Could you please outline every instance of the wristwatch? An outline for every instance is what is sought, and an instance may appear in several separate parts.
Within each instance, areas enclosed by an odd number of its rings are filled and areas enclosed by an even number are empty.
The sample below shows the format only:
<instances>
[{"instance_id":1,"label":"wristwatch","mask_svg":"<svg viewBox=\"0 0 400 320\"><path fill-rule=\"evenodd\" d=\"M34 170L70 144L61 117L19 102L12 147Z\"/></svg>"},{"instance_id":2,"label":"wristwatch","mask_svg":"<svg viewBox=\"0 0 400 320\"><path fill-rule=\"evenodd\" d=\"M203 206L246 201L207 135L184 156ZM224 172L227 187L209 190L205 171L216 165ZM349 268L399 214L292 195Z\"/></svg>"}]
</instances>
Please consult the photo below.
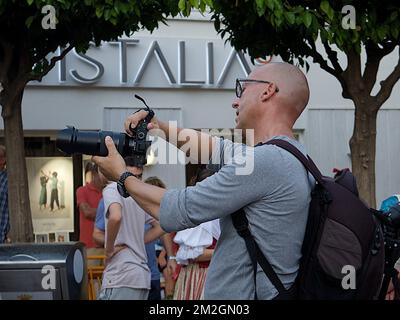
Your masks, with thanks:
<instances>
[{"instance_id":1,"label":"wristwatch","mask_svg":"<svg viewBox=\"0 0 400 320\"><path fill-rule=\"evenodd\" d=\"M130 176L135 176L134 174L128 171L127 171L122 174L117 182L117 189L121 196L125 198L129 197L130 196L126 189L125 184L125 180Z\"/></svg>"}]
</instances>

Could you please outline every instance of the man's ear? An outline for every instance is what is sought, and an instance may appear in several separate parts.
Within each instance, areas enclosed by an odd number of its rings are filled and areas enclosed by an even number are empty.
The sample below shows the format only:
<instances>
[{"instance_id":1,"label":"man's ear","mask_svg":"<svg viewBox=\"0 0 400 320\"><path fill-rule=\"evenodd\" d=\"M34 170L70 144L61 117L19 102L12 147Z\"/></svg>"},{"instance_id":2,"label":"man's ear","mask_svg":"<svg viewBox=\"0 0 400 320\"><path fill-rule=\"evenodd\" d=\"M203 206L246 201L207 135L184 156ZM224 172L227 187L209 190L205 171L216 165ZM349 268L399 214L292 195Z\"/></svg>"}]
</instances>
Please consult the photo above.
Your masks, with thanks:
<instances>
[{"instance_id":1,"label":"man's ear","mask_svg":"<svg viewBox=\"0 0 400 320\"><path fill-rule=\"evenodd\" d=\"M261 97L261 101L264 102L271 98L275 93L276 91L276 87L275 83L269 83L267 84L266 84L262 92Z\"/></svg>"}]
</instances>

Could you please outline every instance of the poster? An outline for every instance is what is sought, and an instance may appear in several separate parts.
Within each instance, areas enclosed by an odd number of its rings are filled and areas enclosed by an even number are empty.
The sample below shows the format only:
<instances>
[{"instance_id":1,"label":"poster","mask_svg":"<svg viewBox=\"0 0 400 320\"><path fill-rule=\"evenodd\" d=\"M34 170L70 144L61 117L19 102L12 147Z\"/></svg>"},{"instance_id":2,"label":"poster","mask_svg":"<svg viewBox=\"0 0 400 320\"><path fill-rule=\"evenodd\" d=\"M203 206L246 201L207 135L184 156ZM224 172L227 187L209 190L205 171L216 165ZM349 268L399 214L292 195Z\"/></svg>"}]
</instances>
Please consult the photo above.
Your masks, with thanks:
<instances>
[{"instance_id":1,"label":"poster","mask_svg":"<svg viewBox=\"0 0 400 320\"><path fill-rule=\"evenodd\" d=\"M74 210L73 195L73 172L72 159L64 157L34 157L26 159L28 175L29 191L34 233L39 234L49 233L48 241L56 241L55 233L59 231L68 232L73 232L73 214Z\"/></svg>"}]
</instances>

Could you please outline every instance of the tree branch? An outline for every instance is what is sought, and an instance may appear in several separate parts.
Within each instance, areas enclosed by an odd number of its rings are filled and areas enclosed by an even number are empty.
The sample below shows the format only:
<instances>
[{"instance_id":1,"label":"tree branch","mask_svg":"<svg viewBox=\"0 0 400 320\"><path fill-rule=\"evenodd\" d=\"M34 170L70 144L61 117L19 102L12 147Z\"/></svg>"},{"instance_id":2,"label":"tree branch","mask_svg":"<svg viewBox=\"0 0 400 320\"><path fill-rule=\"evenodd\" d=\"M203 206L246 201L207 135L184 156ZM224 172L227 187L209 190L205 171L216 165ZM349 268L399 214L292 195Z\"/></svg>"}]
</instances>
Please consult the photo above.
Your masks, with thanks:
<instances>
[{"instance_id":1,"label":"tree branch","mask_svg":"<svg viewBox=\"0 0 400 320\"><path fill-rule=\"evenodd\" d=\"M74 46L72 44L68 44L70 45L62 51L62 52L59 56L55 56L51 58L50 62L39 75L32 75L32 73L30 73L26 80L26 82L32 81L34 80L41 81L44 76L54 67L56 63L64 58L67 54L69 52L73 49Z\"/></svg>"},{"instance_id":2,"label":"tree branch","mask_svg":"<svg viewBox=\"0 0 400 320\"><path fill-rule=\"evenodd\" d=\"M332 49L326 41L323 42L324 47L329 59L332 64L334 69L341 73L343 72L343 70L338 61L337 52L333 50Z\"/></svg>"},{"instance_id":3,"label":"tree branch","mask_svg":"<svg viewBox=\"0 0 400 320\"><path fill-rule=\"evenodd\" d=\"M396 45L394 44L389 44L381 49L375 45L368 43L367 42L366 46L366 50L367 60L365 66L364 72L362 77L362 81L365 87L365 90L370 94L376 82L377 75L382 58L389 54L395 49Z\"/></svg>"},{"instance_id":4,"label":"tree branch","mask_svg":"<svg viewBox=\"0 0 400 320\"><path fill-rule=\"evenodd\" d=\"M381 81L381 88L378 93L375 97L377 102L377 109L379 109L383 104L390 96L393 88L394 86L400 78L400 47L399 50L399 59L397 64L394 69L388 77L383 81Z\"/></svg>"},{"instance_id":5,"label":"tree branch","mask_svg":"<svg viewBox=\"0 0 400 320\"><path fill-rule=\"evenodd\" d=\"M342 94L344 98L350 98L349 93L347 87L347 85L343 76L343 71L339 64L340 69L338 71L334 68L329 66L327 62L323 57L317 50L314 42L310 41L309 42L310 46L306 45L304 47L307 55L308 55L313 58L313 61L319 64L321 68L327 72L335 77L340 83L343 91Z\"/></svg>"}]
</instances>

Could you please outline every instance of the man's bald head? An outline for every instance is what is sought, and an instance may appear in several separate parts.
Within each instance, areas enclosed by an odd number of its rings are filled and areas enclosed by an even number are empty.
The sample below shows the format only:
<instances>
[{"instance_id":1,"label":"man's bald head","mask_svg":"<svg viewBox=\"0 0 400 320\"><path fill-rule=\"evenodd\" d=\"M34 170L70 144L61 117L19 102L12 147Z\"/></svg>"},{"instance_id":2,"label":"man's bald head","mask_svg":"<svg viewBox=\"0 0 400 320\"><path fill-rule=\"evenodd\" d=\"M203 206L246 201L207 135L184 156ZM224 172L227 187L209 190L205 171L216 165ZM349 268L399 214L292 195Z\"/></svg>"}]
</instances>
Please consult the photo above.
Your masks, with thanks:
<instances>
[{"instance_id":1,"label":"man's bald head","mask_svg":"<svg viewBox=\"0 0 400 320\"><path fill-rule=\"evenodd\" d=\"M307 80L303 72L297 67L288 63L280 62L278 63L269 63L253 70L249 78L264 80L272 82L278 87L279 91L275 96L276 102L279 106L290 108L288 111L299 117L309 101L309 89Z\"/></svg>"}]
</instances>

